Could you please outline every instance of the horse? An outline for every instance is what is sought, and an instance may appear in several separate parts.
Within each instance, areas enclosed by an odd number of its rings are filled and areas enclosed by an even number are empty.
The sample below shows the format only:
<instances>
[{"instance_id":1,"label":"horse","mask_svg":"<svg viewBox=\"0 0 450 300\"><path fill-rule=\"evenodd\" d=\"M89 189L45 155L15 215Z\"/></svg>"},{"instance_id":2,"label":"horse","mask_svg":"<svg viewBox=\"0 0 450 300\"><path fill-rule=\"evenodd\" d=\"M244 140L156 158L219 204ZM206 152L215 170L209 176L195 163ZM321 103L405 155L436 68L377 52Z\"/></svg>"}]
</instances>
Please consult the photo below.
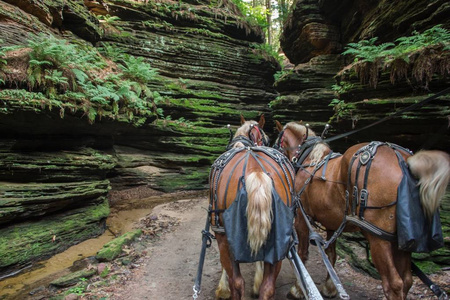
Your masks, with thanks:
<instances>
[{"instance_id":1,"label":"horse","mask_svg":"<svg viewBox=\"0 0 450 300\"><path fill-rule=\"evenodd\" d=\"M292 121L284 126L275 121L279 134L276 144L285 155L296 164L295 192L300 199L300 207L296 212L301 215L301 207L309 219L320 224L326 229L327 241L326 253L333 266L336 260L335 240L342 231L352 232L360 230L368 241L373 263L381 278L383 291L387 299L405 299L413 281L411 270L411 252L399 246L399 240L395 234L401 220L397 218L396 212L404 207L397 204L398 189L403 177L400 161L408 165L410 172L419 179L420 191L420 199L425 217L429 222L433 215L439 220L438 207L450 179L450 156L443 151L422 150L413 155L407 149L393 144L376 142L353 145L342 155L333 153L330 147L308 127ZM294 225L299 237L298 253L303 261L307 260L309 243L308 237L312 227L301 217L297 217ZM337 293L329 274L320 288L322 294L327 297L334 297ZM297 283L290 289L290 296L300 299L301 293Z\"/></svg>"},{"instance_id":2,"label":"horse","mask_svg":"<svg viewBox=\"0 0 450 300\"><path fill-rule=\"evenodd\" d=\"M259 121L246 121L241 115L241 125L227 147L229 150L216 159L212 166L209 178L210 188L209 192L210 196L209 216L211 227L214 232L220 253L220 257L223 273L215 293L217 299L240 299L244 297L245 283L240 271L239 264L243 262L257 262L252 294L260 299L273 299L275 292L275 282L281 268L282 259L286 256L289 240L293 229L293 217L292 202L294 183L294 169L286 157L275 149L268 147L268 139L263 130L265 120L263 115Z\"/></svg>"}]
</instances>

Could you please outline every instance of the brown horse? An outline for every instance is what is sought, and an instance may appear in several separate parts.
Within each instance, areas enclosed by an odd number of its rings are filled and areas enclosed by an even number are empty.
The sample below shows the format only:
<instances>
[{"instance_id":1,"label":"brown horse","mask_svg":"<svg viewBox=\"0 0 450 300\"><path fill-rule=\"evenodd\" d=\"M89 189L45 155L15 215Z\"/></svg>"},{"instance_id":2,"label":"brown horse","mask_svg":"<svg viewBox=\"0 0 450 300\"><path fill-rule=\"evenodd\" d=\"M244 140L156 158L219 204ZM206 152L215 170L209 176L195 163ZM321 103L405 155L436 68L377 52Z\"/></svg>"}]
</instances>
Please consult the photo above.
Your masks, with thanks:
<instances>
[{"instance_id":1,"label":"brown horse","mask_svg":"<svg viewBox=\"0 0 450 300\"><path fill-rule=\"evenodd\" d=\"M295 192L301 194L300 202L306 213L311 219L325 227L329 244L326 252L332 264L336 262L335 239L337 235L332 235L337 231L361 231L369 243L373 262L381 277L383 290L387 299L405 299L412 284L411 263L411 252L400 250L397 239L384 239L394 235L398 229L397 224L396 209L400 209L396 204L398 188L403 176L399 163L400 155L407 163L412 174L420 179L420 196L425 216L431 217L436 211L450 179L450 159L447 153L439 151L420 151L413 156L405 149L395 145L383 143L375 144L375 149L367 144L352 145L343 155L332 155L332 149L318 138L314 141L315 132L298 123L291 122L284 126L276 121L278 131L280 132L278 144L290 160L297 161L298 169L295 180ZM301 216L295 219L295 227L299 237L299 254L303 261L307 260L309 243L308 238L310 230L300 212L297 213ZM336 295L336 289L329 276L321 287L321 293L331 298ZM295 298L301 298L301 292L297 286L293 286L290 292ZM383 234L378 236L367 229L374 227ZM358 150L365 146L368 152ZM346 222L352 219L356 222ZM307 150L308 142L311 147Z\"/></svg>"},{"instance_id":2,"label":"brown horse","mask_svg":"<svg viewBox=\"0 0 450 300\"><path fill-rule=\"evenodd\" d=\"M234 146L218 158L213 165L210 174L210 221L218 244L223 272L216 294L216 299L242 299L244 295L244 280L240 272L239 262L257 262L257 270L253 287L253 294L259 295L259 299L273 299L275 291L275 281L281 268L281 261L286 255L292 229L293 220L292 201L294 182L294 171L287 158L274 149L262 145L267 138L262 130L264 123L263 116L258 123L254 121L246 121L241 117L241 126L235 134L235 139L231 142Z\"/></svg>"}]
</instances>

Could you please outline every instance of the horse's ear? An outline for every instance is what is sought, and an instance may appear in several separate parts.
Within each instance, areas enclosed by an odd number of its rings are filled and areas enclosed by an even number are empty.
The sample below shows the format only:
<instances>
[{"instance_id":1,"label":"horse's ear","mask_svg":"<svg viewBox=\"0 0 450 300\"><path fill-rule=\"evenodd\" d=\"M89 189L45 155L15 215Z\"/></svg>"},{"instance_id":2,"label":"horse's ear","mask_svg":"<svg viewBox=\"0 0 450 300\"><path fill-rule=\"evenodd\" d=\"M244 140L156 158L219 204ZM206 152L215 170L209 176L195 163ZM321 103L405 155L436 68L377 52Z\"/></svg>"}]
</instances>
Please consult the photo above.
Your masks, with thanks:
<instances>
[{"instance_id":1,"label":"horse's ear","mask_svg":"<svg viewBox=\"0 0 450 300\"><path fill-rule=\"evenodd\" d=\"M265 121L264 115L263 113L260 117L260 119L258 124L261 129L264 127Z\"/></svg>"},{"instance_id":2,"label":"horse's ear","mask_svg":"<svg viewBox=\"0 0 450 300\"><path fill-rule=\"evenodd\" d=\"M275 120L276 128L278 131L279 132L281 132L283 129L283 125L277 120Z\"/></svg>"},{"instance_id":3,"label":"horse's ear","mask_svg":"<svg viewBox=\"0 0 450 300\"><path fill-rule=\"evenodd\" d=\"M303 124L303 120L301 120L297 123L302 124Z\"/></svg>"},{"instance_id":4,"label":"horse's ear","mask_svg":"<svg viewBox=\"0 0 450 300\"><path fill-rule=\"evenodd\" d=\"M240 117L241 121L241 125L243 125L245 123L245 119L243 115L241 113Z\"/></svg>"}]
</instances>

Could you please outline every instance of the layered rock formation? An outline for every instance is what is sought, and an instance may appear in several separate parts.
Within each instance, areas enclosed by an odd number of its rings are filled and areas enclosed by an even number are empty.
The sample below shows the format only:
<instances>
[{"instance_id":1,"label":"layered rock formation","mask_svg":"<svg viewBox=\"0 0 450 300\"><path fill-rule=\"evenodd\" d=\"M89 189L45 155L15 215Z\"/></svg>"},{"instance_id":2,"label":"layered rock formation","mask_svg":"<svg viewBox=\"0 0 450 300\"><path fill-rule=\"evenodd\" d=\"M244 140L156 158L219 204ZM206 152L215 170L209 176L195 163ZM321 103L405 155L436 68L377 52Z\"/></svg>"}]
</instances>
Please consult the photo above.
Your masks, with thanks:
<instances>
[{"instance_id":1,"label":"layered rock formation","mask_svg":"<svg viewBox=\"0 0 450 300\"><path fill-rule=\"evenodd\" d=\"M288 121L301 119L317 126L316 129L321 130L325 122L331 122L333 129L332 134L359 128L376 121L400 109L424 99L429 95L440 91L449 86L448 75L448 50L438 49L439 54L445 61L437 62L443 69L426 70L426 65L421 71L434 73L431 80L416 80L410 68L406 77L392 84L389 73L391 69L379 70L379 78L375 88L371 86L347 67L354 59L350 56L342 56L341 53L348 44L377 37L377 43L393 42L399 37L411 35L414 30L421 32L439 24L444 28L450 28L450 22L443 16L449 13L450 7L446 1L397 1L393 3L386 1L329 1L299 0L294 3L294 8L285 24L281 41L281 45L288 58L296 67L275 84L281 95L272 105L275 118ZM448 122L450 96L446 95L419 110L415 110L363 132L350 136L345 143L335 142L337 150L343 151L351 145L360 141L375 140L385 140L398 143L415 151L421 148L450 149ZM328 105L336 98L343 101L340 105ZM344 83L348 85L345 89L339 84Z\"/></svg>"},{"instance_id":2,"label":"layered rock formation","mask_svg":"<svg viewBox=\"0 0 450 300\"><path fill-rule=\"evenodd\" d=\"M175 1L64 1L9 0L0 2L0 66L0 237L0 279L43 258L61 251L74 244L103 232L105 219L109 212L107 195L112 186L113 190L143 186L167 191L177 189L197 189L206 187L209 167L216 156L224 151L228 138L227 124L238 125L240 113L248 119L254 119L264 112L270 121L269 102L274 99L273 76L280 66L259 48L263 40L261 30L247 22L231 2ZM59 53L65 49L86 55L86 61L73 62L74 54ZM57 54L72 62L58 61ZM48 50L46 59L37 56Z\"/></svg>"},{"instance_id":3,"label":"layered rock formation","mask_svg":"<svg viewBox=\"0 0 450 300\"><path fill-rule=\"evenodd\" d=\"M449 65L450 51L441 45L427 49L424 53L417 52L410 56L409 65L404 63L402 76L397 77L394 63L383 70L379 65L375 72L376 81L372 82L366 78L361 78L351 65L354 57L341 54L349 43L378 38L376 45L394 41L399 37L412 35L415 30L421 32L441 23L441 28L450 29L450 20L446 17L450 12L449 1L359 1L297 0L285 25L281 40L281 45L286 55L295 66L274 83L280 95L272 104L274 118L284 123L294 120L308 122L316 132L321 132L325 123L330 123L332 127L329 136L361 128L388 116L403 108L407 107L449 87ZM418 109L407 112L375 126L331 143L333 150L343 152L355 143L376 140L393 142L416 151L423 148L450 151L449 117L450 113L450 95L446 94ZM366 251L358 247L367 245L362 237L348 236L346 240L340 239L342 255L350 259L355 266L375 275L374 269L365 256ZM450 252L450 245L446 239L446 246L430 255L416 255L415 259L423 259L436 268L431 261L446 266ZM448 226L450 219L448 200L444 200L441 209L441 219L445 236L449 235ZM427 78L421 77L428 72ZM363 254L358 260L359 253Z\"/></svg>"}]
</instances>

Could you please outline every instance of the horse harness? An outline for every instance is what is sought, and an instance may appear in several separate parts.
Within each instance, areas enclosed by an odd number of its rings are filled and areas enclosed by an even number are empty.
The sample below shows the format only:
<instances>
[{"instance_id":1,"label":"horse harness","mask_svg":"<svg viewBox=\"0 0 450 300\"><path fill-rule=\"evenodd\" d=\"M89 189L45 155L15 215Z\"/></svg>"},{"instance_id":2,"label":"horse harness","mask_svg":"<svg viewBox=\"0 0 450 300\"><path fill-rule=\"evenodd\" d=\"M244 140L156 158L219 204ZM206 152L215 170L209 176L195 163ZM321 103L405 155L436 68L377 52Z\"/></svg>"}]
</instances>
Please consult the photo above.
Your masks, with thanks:
<instances>
[{"instance_id":1,"label":"horse harness","mask_svg":"<svg viewBox=\"0 0 450 300\"><path fill-rule=\"evenodd\" d=\"M226 150L228 150L232 149L235 145L236 144L240 142L241 143L246 147L252 147L257 146L257 142L255 137L252 132L253 129L257 130L260 134L262 136L262 140L263 146L268 146L269 142L262 128L255 124L252 124L247 135L248 136L240 135L238 136L233 138L233 133L231 129L229 128L230 133L230 137L229 142L226 148Z\"/></svg>"},{"instance_id":2,"label":"horse harness","mask_svg":"<svg viewBox=\"0 0 450 300\"><path fill-rule=\"evenodd\" d=\"M412 155L410 150L391 143L374 141L356 151L353 156L349 165L347 187L345 195L346 203L346 213L340 225L329 240L323 243L325 248L335 241L343 231L348 222L353 224L383 239L390 241L395 241L397 237L395 233L391 233L387 232L367 221L364 217L365 210L370 209L382 209L390 207L397 204L397 200L383 206L368 206L369 191L367 189L368 178L372 162L380 146L387 146L393 149L399 160L403 159L399 151L405 152ZM300 146L293 158L294 165L296 172L300 169L305 170L305 168L315 166L310 175L295 198L295 203L301 210L304 216L309 222L307 222L308 226L315 225L314 220L307 215L300 201L301 196L319 169L323 167L322 174L319 178L325 181L325 174L327 165L329 160L341 156L341 154L332 152L332 151L316 164L304 165L302 163L309 155L316 144L323 140L319 137L310 137ZM351 184L352 170L354 164L357 159L358 163L355 173L354 185ZM358 187L358 179L360 175L364 176L362 189ZM359 212L357 212L357 207L359 203ZM364 165L366 170L361 171Z\"/></svg>"},{"instance_id":3,"label":"horse harness","mask_svg":"<svg viewBox=\"0 0 450 300\"><path fill-rule=\"evenodd\" d=\"M389 146L395 153L399 161L403 159L399 151L405 152L412 155L411 151L395 144L384 142L374 141L358 150L353 156L349 165L348 176L348 181L346 193L346 207L347 215L345 219L354 224L385 240L394 241L398 238L396 234L387 232L365 220L364 215L365 210L370 209L382 209L397 205L397 199L386 205L382 206L369 206L368 203L369 192L367 189L368 176L372 162L380 146ZM355 178L353 188L351 185L352 167L358 158L358 164L355 174ZM361 173L362 166L365 166L365 168L362 188L358 189L358 179ZM357 212L358 203L360 205L359 212Z\"/></svg>"},{"instance_id":4,"label":"horse harness","mask_svg":"<svg viewBox=\"0 0 450 300\"><path fill-rule=\"evenodd\" d=\"M287 185L283 182L284 191L288 199L294 194L294 188L293 184L295 176L294 168L285 155L284 155L275 149L267 147L256 147L245 147L233 148L222 154L213 164L210 173L210 183L212 187L212 193L210 193L210 200L208 214L211 222L213 218L212 214L214 214L214 224L210 226L212 230L217 233L225 233L224 227L219 224L219 215L224 212L227 208L218 208L218 198L217 191L218 183L224 169L237 154L246 151L246 152L232 167L230 175L226 182L225 193L224 199L226 200L229 187L233 174L240 163L244 160L244 166L238 187L238 191L243 180L249 158L251 157L259 164L263 171L273 179L273 175L269 173L267 169L263 166L262 161L269 165L279 178L285 178L287 182ZM276 169L274 163L261 155L262 152L273 160L282 169L282 174ZM287 206L291 207L293 203L287 203ZM225 207L228 205L225 202Z\"/></svg>"}]
</instances>

